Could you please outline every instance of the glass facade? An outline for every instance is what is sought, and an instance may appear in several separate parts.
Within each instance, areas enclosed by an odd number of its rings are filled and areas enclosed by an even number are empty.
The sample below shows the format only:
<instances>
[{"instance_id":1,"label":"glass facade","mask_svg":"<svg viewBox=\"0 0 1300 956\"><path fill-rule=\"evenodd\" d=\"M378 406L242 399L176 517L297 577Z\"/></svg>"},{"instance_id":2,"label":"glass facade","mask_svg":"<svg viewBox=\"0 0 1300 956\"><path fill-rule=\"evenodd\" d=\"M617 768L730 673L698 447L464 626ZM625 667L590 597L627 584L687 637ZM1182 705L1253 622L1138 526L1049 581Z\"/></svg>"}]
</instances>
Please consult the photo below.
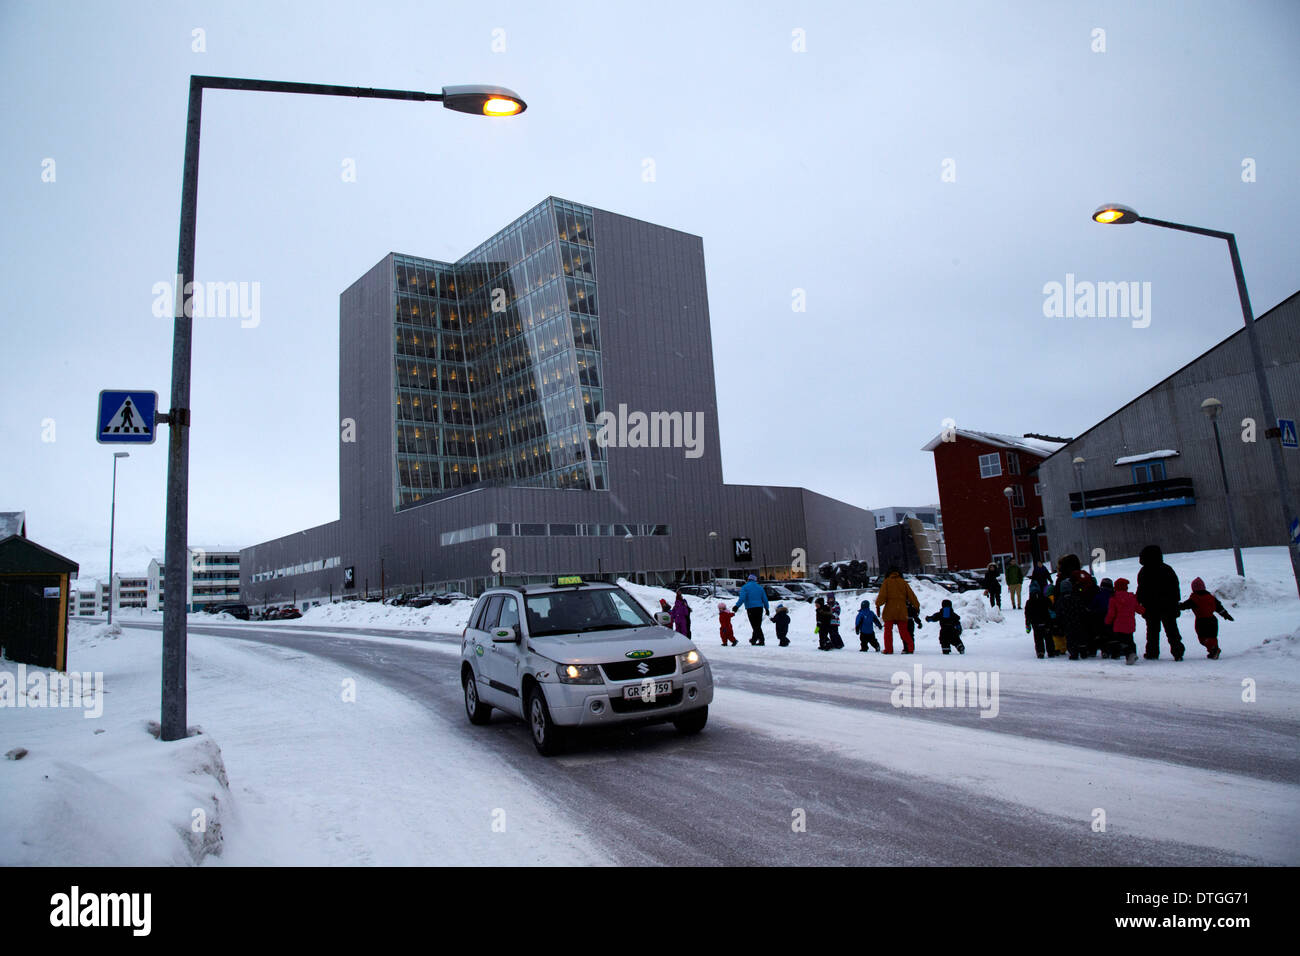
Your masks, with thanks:
<instances>
[{"instance_id":1,"label":"glass facade","mask_svg":"<svg viewBox=\"0 0 1300 956\"><path fill-rule=\"evenodd\" d=\"M543 202L454 264L394 255L395 505L399 510L480 483L605 490L605 452L596 442L596 417L603 408L594 230L591 209L553 198Z\"/></svg>"}]
</instances>

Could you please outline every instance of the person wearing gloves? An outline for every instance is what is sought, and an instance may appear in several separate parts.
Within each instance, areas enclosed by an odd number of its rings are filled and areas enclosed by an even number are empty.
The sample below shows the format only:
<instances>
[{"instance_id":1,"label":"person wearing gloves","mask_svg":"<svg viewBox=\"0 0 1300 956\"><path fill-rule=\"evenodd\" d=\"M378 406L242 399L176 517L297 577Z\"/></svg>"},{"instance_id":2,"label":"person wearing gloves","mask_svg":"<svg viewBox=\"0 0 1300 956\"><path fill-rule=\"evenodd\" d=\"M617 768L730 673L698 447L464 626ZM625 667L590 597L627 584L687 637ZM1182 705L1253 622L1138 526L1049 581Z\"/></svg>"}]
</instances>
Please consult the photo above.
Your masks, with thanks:
<instances>
[{"instance_id":1,"label":"person wearing gloves","mask_svg":"<svg viewBox=\"0 0 1300 956\"><path fill-rule=\"evenodd\" d=\"M1051 634L1052 606L1050 601L1036 581L1030 584L1028 599L1024 603L1025 630L1027 635L1032 630L1036 655L1040 660L1046 656L1056 656Z\"/></svg>"},{"instance_id":2,"label":"person wearing gloves","mask_svg":"<svg viewBox=\"0 0 1300 956\"><path fill-rule=\"evenodd\" d=\"M909 622L914 610L919 612L919 601L897 567L892 567L881 585L874 603L877 610L885 608L881 616L884 622L884 654L893 654L893 628L897 626L903 647L902 654L913 654L914 648Z\"/></svg>"},{"instance_id":3,"label":"person wearing gloves","mask_svg":"<svg viewBox=\"0 0 1300 956\"><path fill-rule=\"evenodd\" d=\"M1219 658L1221 651L1218 642L1218 623L1214 615L1217 613L1230 622L1234 620L1215 596L1208 592L1202 579L1198 577L1191 582L1192 592L1188 600L1179 605L1179 610L1192 610L1194 614L1194 625L1198 640L1207 650L1207 657L1212 660Z\"/></svg>"},{"instance_id":4,"label":"person wearing gloves","mask_svg":"<svg viewBox=\"0 0 1300 956\"><path fill-rule=\"evenodd\" d=\"M828 598L828 606L831 612L830 629L830 635L831 649L843 649L845 646L839 633L841 610L833 592Z\"/></svg>"},{"instance_id":5,"label":"person wearing gloves","mask_svg":"<svg viewBox=\"0 0 1300 956\"><path fill-rule=\"evenodd\" d=\"M765 639L762 628L763 615L770 617L770 607L766 593L757 580L757 575L750 574L745 585L740 590L737 601L733 607L734 612L743 605L746 609L752 632L750 641L751 645L765 646Z\"/></svg>"},{"instance_id":6,"label":"person wearing gloves","mask_svg":"<svg viewBox=\"0 0 1300 956\"><path fill-rule=\"evenodd\" d=\"M815 608L816 631L818 638L818 650L832 650L830 639L830 624L832 613L831 609L822 597L817 597L814 602Z\"/></svg>"},{"instance_id":7,"label":"person wearing gloves","mask_svg":"<svg viewBox=\"0 0 1300 956\"><path fill-rule=\"evenodd\" d=\"M855 631L858 635L860 640L860 650L867 653L872 646L879 652L881 647L874 635L875 628L885 626L871 609L869 600L864 599L861 603L859 612L855 622Z\"/></svg>"},{"instance_id":8,"label":"person wearing gloves","mask_svg":"<svg viewBox=\"0 0 1300 956\"><path fill-rule=\"evenodd\" d=\"M789 613L784 604L778 604L771 618L775 626L779 644L781 647L789 646L788 631L790 623L790 618Z\"/></svg>"},{"instance_id":9,"label":"person wearing gloves","mask_svg":"<svg viewBox=\"0 0 1300 956\"><path fill-rule=\"evenodd\" d=\"M953 609L951 600L944 599L940 610L924 619L930 622L937 622L940 626L940 641L943 655L949 654L951 647L956 647L960 655L965 653L964 643L959 639L962 628L960 618Z\"/></svg>"},{"instance_id":10,"label":"person wearing gloves","mask_svg":"<svg viewBox=\"0 0 1300 956\"><path fill-rule=\"evenodd\" d=\"M1124 654L1128 665L1136 664L1137 657L1134 635L1137 615L1147 613L1135 596L1128 591L1128 579L1120 578L1114 581L1115 590L1110 599L1105 624L1110 627Z\"/></svg>"},{"instance_id":11,"label":"person wearing gloves","mask_svg":"<svg viewBox=\"0 0 1300 956\"><path fill-rule=\"evenodd\" d=\"M722 643L722 646L736 646L738 642L735 637L731 622L734 616L734 612L727 609L725 602L719 602L718 605L720 634Z\"/></svg>"}]
</instances>

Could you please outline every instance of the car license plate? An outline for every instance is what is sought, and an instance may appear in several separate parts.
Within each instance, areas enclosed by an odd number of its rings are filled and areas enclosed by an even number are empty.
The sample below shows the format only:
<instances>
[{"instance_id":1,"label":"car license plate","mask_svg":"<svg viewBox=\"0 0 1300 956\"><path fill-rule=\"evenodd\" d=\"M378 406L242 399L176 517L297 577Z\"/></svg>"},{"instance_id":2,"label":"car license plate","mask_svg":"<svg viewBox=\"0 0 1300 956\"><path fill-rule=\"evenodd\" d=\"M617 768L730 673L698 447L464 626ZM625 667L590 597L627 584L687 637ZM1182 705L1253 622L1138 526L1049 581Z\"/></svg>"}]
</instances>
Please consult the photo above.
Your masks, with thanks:
<instances>
[{"instance_id":1,"label":"car license plate","mask_svg":"<svg viewBox=\"0 0 1300 956\"><path fill-rule=\"evenodd\" d=\"M648 702L652 699L649 694L642 695L647 685L636 684L625 687L624 692L624 697L629 700L644 699ZM654 682L653 694L655 698L672 694L672 680L659 680Z\"/></svg>"}]
</instances>

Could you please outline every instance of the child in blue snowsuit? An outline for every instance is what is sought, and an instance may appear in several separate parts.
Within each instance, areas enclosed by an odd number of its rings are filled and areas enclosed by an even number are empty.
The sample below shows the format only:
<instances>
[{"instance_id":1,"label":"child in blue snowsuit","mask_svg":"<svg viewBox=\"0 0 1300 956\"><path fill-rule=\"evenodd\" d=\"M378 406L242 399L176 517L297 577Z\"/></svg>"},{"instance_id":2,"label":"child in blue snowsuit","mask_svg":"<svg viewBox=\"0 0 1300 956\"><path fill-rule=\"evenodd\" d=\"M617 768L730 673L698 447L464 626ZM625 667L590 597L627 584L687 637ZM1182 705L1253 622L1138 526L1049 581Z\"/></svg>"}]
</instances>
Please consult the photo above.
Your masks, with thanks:
<instances>
[{"instance_id":1,"label":"child in blue snowsuit","mask_svg":"<svg viewBox=\"0 0 1300 956\"><path fill-rule=\"evenodd\" d=\"M871 609L869 600L863 600L855 622L855 632L859 635L861 652L868 652L871 646L879 652L881 648L874 635L874 630L877 626L883 629L883 624Z\"/></svg>"},{"instance_id":2,"label":"child in blue snowsuit","mask_svg":"<svg viewBox=\"0 0 1300 956\"><path fill-rule=\"evenodd\" d=\"M962 627L960 618L953 609L951 600L944 599L942 603L941 609L933 615L928 616L925 620L940 623L940 632L939 637L943 654L949 654L951 647L956 647L960 654L964 654L965 649L960 637Z\"/></svg>"}]
</instances>

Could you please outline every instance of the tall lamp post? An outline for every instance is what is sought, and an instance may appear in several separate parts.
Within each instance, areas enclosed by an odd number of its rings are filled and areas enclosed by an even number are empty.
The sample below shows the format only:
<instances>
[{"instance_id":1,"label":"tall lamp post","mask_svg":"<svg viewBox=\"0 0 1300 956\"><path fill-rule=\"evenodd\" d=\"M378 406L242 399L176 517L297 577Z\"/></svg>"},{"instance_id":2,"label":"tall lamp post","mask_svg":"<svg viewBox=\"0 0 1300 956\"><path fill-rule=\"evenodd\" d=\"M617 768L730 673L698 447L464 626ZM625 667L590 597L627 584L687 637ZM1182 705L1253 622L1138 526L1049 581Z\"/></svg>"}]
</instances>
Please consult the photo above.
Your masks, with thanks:
<instances>
[{"instance_id":1,"label":"tall lamp post","mask_svg":"<svg viewBox=\"0 0 1300 956\"><path fill-rule=\"evenodd\" d=\"M1009 521L1012 549L1013 561L1018 561L1016 538L1012 500L1014 492L1012 486L1006 486L1003 491L1008 503ZM1003 563L1003 573L1005 574L1006 566L1006 562L1004 558Z\"/></svg>"},{"instance_id":2,"label":"tall lamp post","mask_svg":"<svg viewBox=\"0 0 1300 956\"><path fill-rule=\"evenodd\" d=\"M993 562L993 550L991 540L991 529L989 526L985 526L983 530L986 535L986 539L988 546L990 561L991 565Z\"/></svg>"},{"instance_id":3,"label":"tall lamp post","mask_svg":"<svg viewBox=\"0 0 1300 956\"><path fill-rule=\"evenodd\" d=\"M523 112L527 106L518 95L502 87L473 85L444 87L440 93L420 92L194 75L190 80L186 133L175 297L171 408L157 420L169 426L168 467L165 548L165 578L175 582L184 580L187 539L192 320L184 307L187 287L193 282L202 102L204 89L217 89L433 102L455 111L490 116L510 116ZM164 592L161 739L168 742L186 737L186 626L183 587L171 587Z\"/></svg>"},{"instance_id":4,"label":"tall lamp post","mask_svg":"<svg viewBox=\"0 0 1300 956\"><path fill-rule=\"evenodd\" d=\"M114 601L113 577L114 557L115 505L116 469L118 459L129 457L129 452L114 452L113 457L113 471L110 519L110 542L109 565L108 601L107 623L111 625Z\"/></svg>"},{"instance_id":5,"label":"tall lamp post","mask_svg":"<svg viewBox=\"0 0 1300 956\"><path fill-rule=\"evenodd\" d=\"M1137 222L1222 239L1228 246L1252 359L1254 376L1266 423L1265 437L1268 441L1288 543L1288 548L1298 593L1300 589L1300 536L1291 530L1300 523L1291 499L1286 468L1281 445L1281 434L1272 397L1265 374L1262 352L1234 234L1221 231L1144 217L1131 208L1110 203L1093 212L1094 221L1104 224L1126 224Z\"/></svg>"},{"instance_id":6,"label":"tall lamp post","mask_svg":"<svg viewBox=\"0 0 1300 956\"><path fill-rule=\"evenodd\" d=\"M1090 574L1092 570L1092 551L1090 545L1086 501L1083 483L1083 473L1086 461L1083 457L1077 456L1072 460L1080 496L1080 501L1083 524L1082 528L1083 532L1085 553L1089 560L1087 568Z\"/></svg>"},{"instance_id":7,"label":"tall lamp post","mask_svg":"<svg viewBox=\"0 0 1300 956\"><path fill-rule=\"evenodd\" d=\"M708 550L710 563L712 562L712 553L715 549L714 542L718 539L719 535L716 531L708 531L709 546ZM710 566L711 586L711 596L716 599L716 569Z\"/></svg>"},{"instance_id":8,"label":"tall lamp post","mask_svg":"<svg viewBox=\"0 0 1300 956\"><path fill-rule=\"evenodd\" d=\"M1217 419L1223 404L1217 399L1212 397L1202 401L1201 408L1212 423L1224 489L1228 526L1238 575L1244 578L1244 567L1242 553L1239 545L1225 464Z\"/></svg>"}]
</instances>

